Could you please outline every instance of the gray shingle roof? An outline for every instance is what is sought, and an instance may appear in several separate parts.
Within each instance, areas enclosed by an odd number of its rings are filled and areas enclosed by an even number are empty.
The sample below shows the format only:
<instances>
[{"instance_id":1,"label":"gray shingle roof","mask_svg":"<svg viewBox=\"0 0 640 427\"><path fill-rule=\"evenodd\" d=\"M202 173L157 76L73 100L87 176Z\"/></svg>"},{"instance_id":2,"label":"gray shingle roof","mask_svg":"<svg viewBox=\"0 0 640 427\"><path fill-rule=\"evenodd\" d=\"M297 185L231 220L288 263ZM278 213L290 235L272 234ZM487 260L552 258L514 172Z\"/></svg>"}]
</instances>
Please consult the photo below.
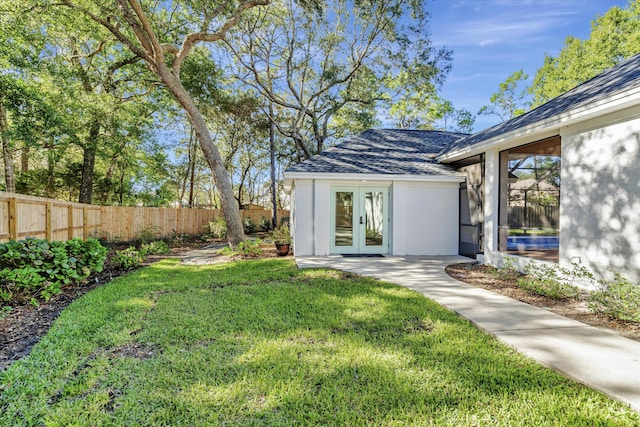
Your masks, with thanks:
<instances>
[{"instance_id":1,"label":"gray shingle roof","mask_svg":"<svg viewBox=\"0 0 640 427\"><path fill-rule=\"evenodd\" d=\"M467 135L460 133L437 131L370 129L360 134L351 137L339 144L326 150L321 154L289 168L286 172L360 174L405 175L434 175L449 176L460 175L452 168L434 161L434 157L453 141Z\"/></svg>"},{"instance_id":2,"label":"gray shingle roof","mask_svg":"<svg viewBox=\"0 0 640 427\"><path fill-rule=\"evenodd\" d=\"M445 153L449 153L484 141L552 117L559 114L600 101L609 97L640 86L640 54L619 64L586 82L538 107L530 112L456 141L446 148Z\"/></svg>"}]
</instances>

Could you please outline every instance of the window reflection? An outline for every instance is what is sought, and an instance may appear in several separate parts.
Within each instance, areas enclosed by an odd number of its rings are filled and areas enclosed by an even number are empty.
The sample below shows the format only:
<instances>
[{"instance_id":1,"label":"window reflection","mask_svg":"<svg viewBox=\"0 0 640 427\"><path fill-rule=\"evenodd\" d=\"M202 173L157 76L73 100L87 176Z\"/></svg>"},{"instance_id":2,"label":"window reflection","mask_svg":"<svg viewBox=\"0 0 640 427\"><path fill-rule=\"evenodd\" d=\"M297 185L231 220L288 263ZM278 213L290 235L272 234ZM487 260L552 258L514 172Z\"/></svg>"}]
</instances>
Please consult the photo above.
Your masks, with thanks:
<instances>
[{"instance_id":1,"label":"window reflection","mask_svg":"<svg viewBox=\"0 0 640 427\"><path fill-rule=\"evenodd\" d=\"M353 192L336 192L335 215L335 246L353 246Z\"/></svg>"},{"instance_id":2,"label":"window reflection","mask_svg":"<svg viewBox=\"0 0 640 427\"><path fill-rule=\"evenodd\" d=\"M381 246L383 241L383 192L366 192L365 196L366 235L365 246Z\"/></svg>"}]
</instances>

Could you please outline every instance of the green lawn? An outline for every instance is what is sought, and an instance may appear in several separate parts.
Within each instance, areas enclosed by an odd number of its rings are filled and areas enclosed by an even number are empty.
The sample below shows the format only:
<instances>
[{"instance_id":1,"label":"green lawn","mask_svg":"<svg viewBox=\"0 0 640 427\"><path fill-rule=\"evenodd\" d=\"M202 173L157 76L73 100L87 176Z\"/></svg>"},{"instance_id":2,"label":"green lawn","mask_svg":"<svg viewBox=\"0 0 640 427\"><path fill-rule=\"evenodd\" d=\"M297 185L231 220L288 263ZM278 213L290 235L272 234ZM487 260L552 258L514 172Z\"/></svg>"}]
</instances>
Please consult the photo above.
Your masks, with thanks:
<instances>
[{"instance_id":1,"label":"green lawn","mask_svg":"<svg viewBox=\"0 0 640 427\"><path fill-rule=\"evenodd\" d=\"M551 229L531 229L513 228L509 228L509 236L523 236L527 235L538 236L555 236L559 235L559 231Z\"/></svg>"},{"instance_id":2,"label":"green lawn","mask_svg":"<svg viewBox=\"0 0 640 427\"><path fill-rule=\"evenodd\" d=\"M0 374L0 425L45 425L50 426L89 425L139 426L186 425L341 425L562 426L640 425L640 416L623 405L560 376L518 354L472 327L469 323L414 292L401 287L330 270L297 270L291 260L262 260L203 266L182 266L175 260L167 260L116 280L85 295L66 309L32 354Z\"/></svg>"}]
</instances>

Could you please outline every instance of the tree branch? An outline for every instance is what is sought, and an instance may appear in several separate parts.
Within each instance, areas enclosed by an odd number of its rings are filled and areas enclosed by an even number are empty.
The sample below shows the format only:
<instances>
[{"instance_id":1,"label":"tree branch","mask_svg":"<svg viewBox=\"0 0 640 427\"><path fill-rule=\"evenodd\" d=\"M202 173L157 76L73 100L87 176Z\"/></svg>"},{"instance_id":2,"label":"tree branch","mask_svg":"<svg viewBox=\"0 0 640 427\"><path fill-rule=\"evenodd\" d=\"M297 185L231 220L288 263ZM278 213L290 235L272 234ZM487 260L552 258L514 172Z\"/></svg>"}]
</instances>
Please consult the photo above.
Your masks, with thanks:
<instances>
[{"instance_id":1,"label":"tree branch","mask_svg":"<svg viewBox=\"0 0 640 427\"><path fill-rule=\"evenodd\" d=\"M181 65L192 49L198 42L216 42L224 39L228 31L237 24L240 18L241 14L250 9L259 6L265 6L269 4L271 0L249 0L239 5L233 13L233 17L229 19L216 31L212 33L207 32L207 28L203 27L202 31L188 34L185 38L180 48L177 53L172 67L172 71L175 76L179 76ZM222 11L221 7L216 10L215 15L209 18L205 16L205 22L210 21Z\"/></svg>"},{"instance_id":2,"label":"tree branch","mask_svg":"<svg viewBox=\"0 0 640 427\"><path fill-rule=\"evenodd\" d=\"M157 64L164 63L164 52L147 17L140 4L137 0L127 0L128 4L134 12L139 22L139 26L137 22L135 27L133 26L134 22L132 19L130 22L135 33L140 41L144 46L144 41L151 44L148 50L150 49ZM126 6L123 2L125 0L119 0L119 3ZM146 39L139 36L139 31L141 35L146 35Z\"/></svg>"},{"instance_id":3,"label":"tree branch","mask_svg":"<svg viewBox=\"0 0 640 427\"><path fill-rule=\"evenodd\" d=\"M80 12L95 22L103 26L136 55L150 63L152 58L150 56L147 52L122 33L117 26L111 23L109 19L105 19L96 15L87 9L76 4L69 0L61 0L63 5Z\"/></svg>"}]
</instances>

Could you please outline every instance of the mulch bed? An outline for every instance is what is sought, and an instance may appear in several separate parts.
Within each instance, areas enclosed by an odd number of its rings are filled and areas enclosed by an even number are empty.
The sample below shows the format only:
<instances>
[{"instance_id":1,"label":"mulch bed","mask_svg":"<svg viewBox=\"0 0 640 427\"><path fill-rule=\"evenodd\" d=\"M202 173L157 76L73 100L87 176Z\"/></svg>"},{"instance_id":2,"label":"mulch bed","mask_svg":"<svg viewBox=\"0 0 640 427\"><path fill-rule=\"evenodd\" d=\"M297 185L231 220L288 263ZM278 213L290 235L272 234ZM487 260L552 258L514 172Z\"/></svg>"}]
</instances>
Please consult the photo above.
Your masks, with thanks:
<instances>
[{"instance_id":1,"label":"mulch bed","mask_svg":"<svg viewBox=\"0 0 640 427\"><path fill-rule=\"evenodd\" d=\"M65 286L60 294L54 296L47 302L36 307L32 305L15 306L4 318L0 319L0 370L3 370L13 362L29 354L32 348L48 330L63 309L77 298L98 287L124 272L106 264L102 272L93 276L84 283Z\"/></svg>"},{"instance_id":2,"label":"mulch bed","mask_svg":"<svg viewBox=\"0 0 640 427\"><path fill-rule=\"evenodd\" d=\"M601 314L591 312L584 299L589 294L585 291L579 298L572 298L560 300L534 294L518 287L514 279L506 280L497 277L492 271L492 267L475 264L454 264L446 268L447 274L456 279L471 285L478 287L539 307L546 309L558 314L598 328L606 329L633 340L640 341L640 323L617 320Z\"/></svg>"},{"instance_id":3,"label":"mulch bed","mask_svg":"<svg viewBox=\"0 0 640 427\"><path fill-rule=\"evenodd\" d=\"M107 261L112 257L108 256L102 272L92 276L83 283L65 286L60 294L53 296L48 302L43 302L37 307L30 305L14 306L12 310L0 320L0 371L4 370L13 362L29 354L34 345L44 336L63 309L79 297L119 276L130 272L118 268ZM165 256L149 256L147 260L143 265L148 265L168 257L181 257L193 250L202 249L209 246L212 242L192 242L172 249L172 254ZM271 244L265 244L260 247L264 251L260 258L270 258L277 257L275 247ZM202 263L224 262L234 258L211 254L210 260ZM130 244L124 244L109 250L124 249Z\"/></svg>"}]
</instances>

